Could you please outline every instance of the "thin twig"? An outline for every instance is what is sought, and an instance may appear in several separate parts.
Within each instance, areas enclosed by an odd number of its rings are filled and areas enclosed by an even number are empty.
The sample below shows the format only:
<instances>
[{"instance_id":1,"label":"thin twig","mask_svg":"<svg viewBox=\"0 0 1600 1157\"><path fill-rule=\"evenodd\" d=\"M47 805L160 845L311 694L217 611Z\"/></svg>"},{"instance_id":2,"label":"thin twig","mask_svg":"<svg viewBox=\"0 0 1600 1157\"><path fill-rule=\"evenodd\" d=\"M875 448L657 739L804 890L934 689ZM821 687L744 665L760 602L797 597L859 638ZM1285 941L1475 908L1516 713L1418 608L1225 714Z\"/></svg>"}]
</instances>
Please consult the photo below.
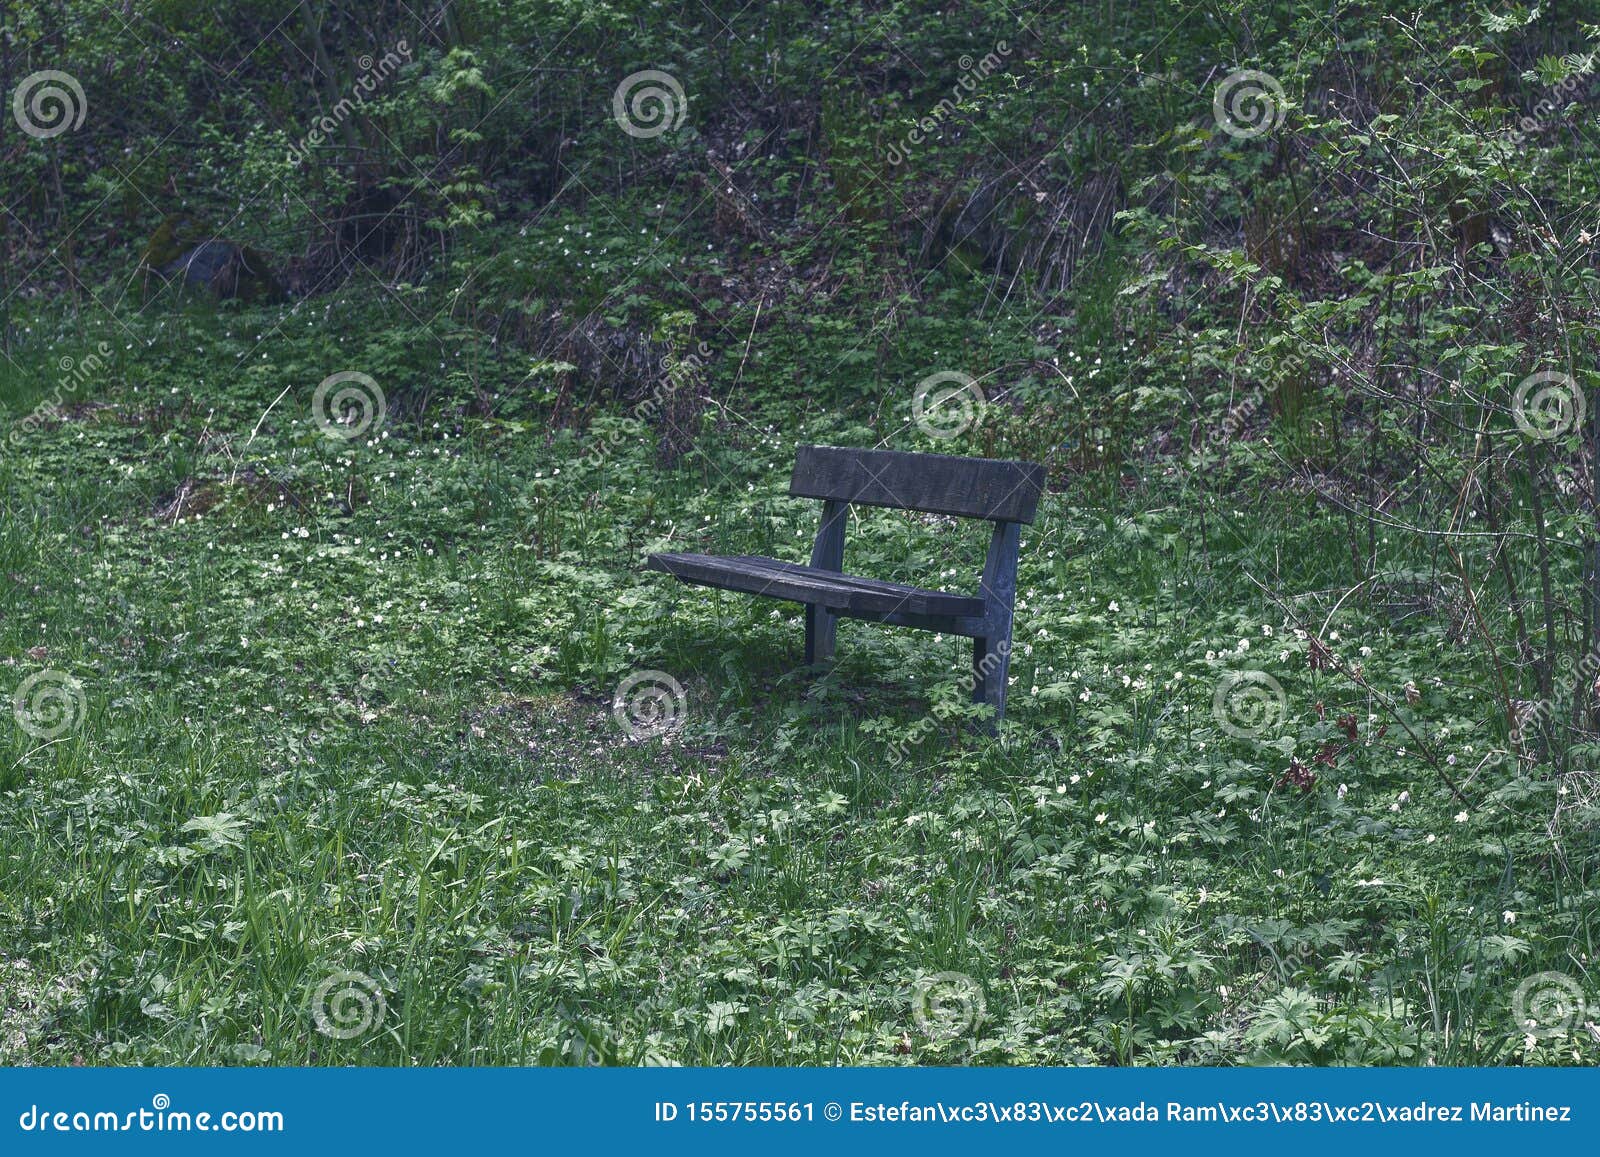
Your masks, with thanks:
<instances>
[{"instance_id":1,"label":"thin twig","mask_svg":"<svg viewBox=\"0 0 1600 1157\"><path fill-rule=\"evenodd\" d=\"M1365 681L1363 677L1345 664L1301 621L1291 605L1249 573L1245 572L1247 578L1280 608L1297 628L1306 632L1320 650L1328 667L1345 677L1376 699L1394 721L1401 726L1416 744L1416 748L1458 801L1469 806L1470 802L1446 770L1444 764L1423 738L1406 721L1400 714L1394 700Z\"/></svg>"}]
</instances>

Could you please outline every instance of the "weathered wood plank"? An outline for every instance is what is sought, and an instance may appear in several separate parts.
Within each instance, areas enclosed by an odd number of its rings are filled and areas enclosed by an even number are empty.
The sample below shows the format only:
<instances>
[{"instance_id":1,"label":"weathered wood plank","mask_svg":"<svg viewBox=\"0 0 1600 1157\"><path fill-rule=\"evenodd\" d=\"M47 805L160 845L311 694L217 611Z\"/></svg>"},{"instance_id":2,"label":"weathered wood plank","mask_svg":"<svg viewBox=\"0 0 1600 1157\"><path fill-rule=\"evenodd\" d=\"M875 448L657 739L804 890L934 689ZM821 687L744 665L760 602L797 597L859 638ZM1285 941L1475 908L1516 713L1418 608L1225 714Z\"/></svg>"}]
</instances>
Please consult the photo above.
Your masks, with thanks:
<instances>
[{"instance_id":1,"label":"weathered wood plank","mask_svg":"<svg viewBox=\"0 0 1600 1157\"><path fill-rule=\"evenodd\" d=\"M850 509L847 503L834 500L824 501L821 520L812 550L811 567L836 572L842 571L846 528ZM819 664L832 657L835 649L838 616L832 609L807 603L805 625L805 661L807 665Z\"/></svg>"},{"instance_id":2,"label":"weathered wood plank","mask_svg":"<svg viewBox=\"0 0 1600 1157\"><path fill-rule=\"evenodd\" d=\"M1043 466L1023 462L881 450L866 450L805 445L799 448L789 490L792 495L998 521L1032 523L1045 480Z\"/></svg>"},{"instance_id":3,"label":"weathered wood plank","mask_svg":"<svg viewBox=\"0 0 1600 1157\"><path fill-rule=\"evenodd\" d=\"M996 723L1004 718L1013 630L1013 614L1019 557L1020 525L1008 523L995 523L980 589L987 603L987 631L974 639L973 666L973 702L993 707Z\"/></svg>"},{"instance_id":4,"label":"weathered wood plank","mask_svg":"<svg viewBox=\"0 0 1600 1157\"><path fill-rule=\"evenodd\" d=\"M899 611L915 614L972 617L984 614L984 599L885 582L757 556L714 556L690 554L651 554L647 566L692 583L801 602L836 611L855 614L887 614Z\"/></svg>"}]
</instances>

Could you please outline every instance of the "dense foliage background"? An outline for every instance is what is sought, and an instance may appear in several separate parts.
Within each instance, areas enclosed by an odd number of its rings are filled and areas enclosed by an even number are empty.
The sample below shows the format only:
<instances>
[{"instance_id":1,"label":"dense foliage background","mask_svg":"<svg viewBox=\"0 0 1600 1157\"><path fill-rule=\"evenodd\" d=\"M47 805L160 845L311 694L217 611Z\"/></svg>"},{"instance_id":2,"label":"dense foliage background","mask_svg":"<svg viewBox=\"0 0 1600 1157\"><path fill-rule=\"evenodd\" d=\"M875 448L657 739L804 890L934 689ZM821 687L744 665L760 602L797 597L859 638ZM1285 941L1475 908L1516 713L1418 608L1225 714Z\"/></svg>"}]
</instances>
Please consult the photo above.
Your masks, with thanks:
<instances>
[{"instance_id":1,"label":"dense foliage background","mask_svg":"<svg viewBox=\"0 0 1600 1157\"><path fill-rule=\"evenodd\" d=\"M1592 1063L1600 1054L1596 973L1600 621L1595 475L1600 13L1593 4L951 3L242 0L238 3L0 0L0 504L0 643L18 725L0 736L0 1059L185 1063L1038 1062ZM964 641L846 624L836 671L798 673L794 607L676 587L639 569L650 549L807 556L816 510L784 491L798 441L1035 459L1052 485L1024 547L1009 720L995 741L964 725ZM984 543L942 519L865 511L850 530L850 569L929 585L968 586ZM612 695L638 672L670 680L673 727L641 739L613 718ZM918 384L939 373L968 382L968 410L953 428L915 420ZM328 1002L355 993L348 1033Z\"/></svg>"}]
</instances>

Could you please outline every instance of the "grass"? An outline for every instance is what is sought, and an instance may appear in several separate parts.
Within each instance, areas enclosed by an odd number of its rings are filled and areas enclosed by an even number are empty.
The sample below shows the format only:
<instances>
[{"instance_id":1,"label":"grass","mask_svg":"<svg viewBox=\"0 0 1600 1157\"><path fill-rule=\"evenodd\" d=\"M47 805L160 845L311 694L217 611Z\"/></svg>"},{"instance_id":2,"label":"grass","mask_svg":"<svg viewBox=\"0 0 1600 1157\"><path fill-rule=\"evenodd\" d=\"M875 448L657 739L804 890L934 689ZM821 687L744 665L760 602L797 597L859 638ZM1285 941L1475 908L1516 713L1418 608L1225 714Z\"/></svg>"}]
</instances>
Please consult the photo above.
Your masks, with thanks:
<instances>
[{"instance_id":1,"label":"grass","mask_svg":"<svg viewBox=\"0 0 1600 1157\"><path fill-rule=\"evenodd\" d=\"M1288 486L1233 494L1158 462L1061 475L1024 541L1010 722L998 741L945 722L896 765L887 756L939 697L956 695L967 641L845 623L838 668L820 679L795 672L802 634L794 606L675 586L638 565L656 547L805 556L817 509L784 493L797 441L931 448L871 415L739 400L676 466L660 466L654 432L626 427L608 452L504 392L486 407L417 383L458 380L424 351L340 344L362 326L336 317L301 327L273 314L194 314L141 322L93 320L37 347L50 353L117 335L111 366L0 457L0 644L6 693L42 670L64 691L71 724L52 739L6 722L0 746L0 1062L189 1064L878 1063L1594 1063L1600 1048L1578 1021L1529 1035L1511 1013L1516 992L1553 971L1595 996L1594 827L1552 827L1561 781L1487 757L1501 746L1482 667L1440 614L1400 613L1378 596L1346 599L1344 527ZM849 537L852 569L964 586L984 543L940 519L867 511ZM360 440L329 439L309 410L317 381L356 366L384 383L390 415ZM681 727L660 738L631 739L610 710L622 678L659 670L683 687ZM0 381L10 431L47 394L39 357ZM1284 692L1242 727L1222 687L1251 671ZM1325 639L1364 670L1364 686L1314 666L1301 624L1323 625ZM1452 766L1467 801L1453 797L1383 701ZM1393 546L1384 574L1426 568ZM1316 772L1308 789L1283 778L1294 758Z\"/></svg>"}]
</instances>

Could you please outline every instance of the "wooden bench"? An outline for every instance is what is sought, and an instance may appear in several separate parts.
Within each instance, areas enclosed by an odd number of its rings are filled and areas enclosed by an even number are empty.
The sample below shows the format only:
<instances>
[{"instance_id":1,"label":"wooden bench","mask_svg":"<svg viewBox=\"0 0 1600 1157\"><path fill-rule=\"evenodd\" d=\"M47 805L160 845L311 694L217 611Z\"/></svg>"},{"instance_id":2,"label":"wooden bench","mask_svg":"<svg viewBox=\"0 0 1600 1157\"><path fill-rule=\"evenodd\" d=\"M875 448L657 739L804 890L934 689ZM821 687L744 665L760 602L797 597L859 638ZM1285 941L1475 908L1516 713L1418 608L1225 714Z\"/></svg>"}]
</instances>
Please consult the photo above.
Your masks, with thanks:
<instances>
[{"instance_id":1,"label":"wooden bench","mask_svg":"<svg viewBox=\"0 0 1600 1157\"><path fill-rule=\"evenodd\" d=\"M689 583L785 599L806 605L806 664L815 664L833 656L838 618L846 617L971 637L974 641L972 700L993 707L996 722L1004 717L1021 523L1032 523L1045 480L1043 467L1031 463L889 451L800 446L790 485L790 494L823 500L821 521L808 566L762 557L665 553L649 555L648 566ZM843 574L846 520L853 503L987 520L994 524L978 592L968 596Z\"/></svg>"}]
</instances>

